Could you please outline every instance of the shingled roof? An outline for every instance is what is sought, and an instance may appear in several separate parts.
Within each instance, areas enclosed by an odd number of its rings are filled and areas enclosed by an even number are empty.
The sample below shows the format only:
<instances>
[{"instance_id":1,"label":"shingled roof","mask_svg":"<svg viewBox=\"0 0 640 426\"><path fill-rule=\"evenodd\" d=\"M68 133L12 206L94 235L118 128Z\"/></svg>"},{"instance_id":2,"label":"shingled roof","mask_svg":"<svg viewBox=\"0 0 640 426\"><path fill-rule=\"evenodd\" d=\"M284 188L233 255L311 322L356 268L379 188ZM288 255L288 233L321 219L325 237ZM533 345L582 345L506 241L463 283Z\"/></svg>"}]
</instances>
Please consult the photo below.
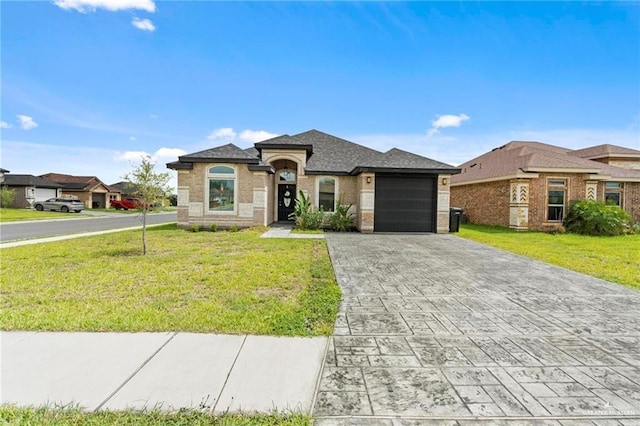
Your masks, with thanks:
<instances>
[{"instance_id":1,"label":"shingled roof","mask_svg":"<svg viewBox=\"0 0 640 426\"><path fill-rule=\"evenodd\" d=\"M640 159L640 150L633 149L609 144L604 144L596 146L572 151L568 154L587 159L595 159L611 157L636 158Z\"/></svg>"},{"instance_id":2,"label":"shingled roof","mask_svg":"<svg viewBox=\"0 0 640 426\"><path fill-rule=\"evenodd\" d=\"M40 176L42 178L60 184L62 188L71 191L90 191L98 185L102 185L108 189L110 188L95 176L78 176L56 173L48 173Z\"/></svg>"},{"instance_id":3,"label":"shingled roof","mask_svg":"<svg viewBox=\"0 0 640 426\"><path fill-rule=\"evenodd\" d=\"M193 162L211 162L250 163L249 168L253 170L263 170L274 171L271 167L260 160L262 149L298 149L307 151L306 174L326 174L341 175L358 174L364 171L384 171L434 173L458 173L459 169L449 165L398 149L393 149L385 153L352 142L314 129L309 131L291 136L286 134L256 143L254 147L243 150L231 144L180 157L178 162L168 163L167 167L174 169L190 169Z\"/></svg>"},{"instance_id":4,"label":"shingled roof","mask_svg":"<svg viewBox=\"0 0 640 426\"><path fill-rule=\"evenodd\" d=\"M633 180L640 179L640 171L621 168L582 158L572 155L573 151L569 149L537 142L513 141L504 145L460 165L462 172L452 177L452 185L456 184L506 179L517 177L526 177L528 173L544 172L598 174L618 179L628 179Z\"/></svg>"},{"instance_id":5,"label":"shingled roof","mask_svg":"<svg viewBox=\"0 0 640 426\"><path fill-rule=\"evenodd\" d=\"M182 156L179 157L179 162L189 163L198 162L219 162L242 163L258 163L259 161L257 157L231 143L225 145Z\"/></svg>"},{"instance_id":6,"label":"shingled roof","mask_svg":"<svg viewBox=\"0 0 640 426\"><path fill-rule=\"evenodd\" d=\"M7 186L30 186L44 188L61 188L62 185L42 178L37 176L26 174L7 174L4 176L4 180L3 184Z\"/></svg>"}]
</instances>

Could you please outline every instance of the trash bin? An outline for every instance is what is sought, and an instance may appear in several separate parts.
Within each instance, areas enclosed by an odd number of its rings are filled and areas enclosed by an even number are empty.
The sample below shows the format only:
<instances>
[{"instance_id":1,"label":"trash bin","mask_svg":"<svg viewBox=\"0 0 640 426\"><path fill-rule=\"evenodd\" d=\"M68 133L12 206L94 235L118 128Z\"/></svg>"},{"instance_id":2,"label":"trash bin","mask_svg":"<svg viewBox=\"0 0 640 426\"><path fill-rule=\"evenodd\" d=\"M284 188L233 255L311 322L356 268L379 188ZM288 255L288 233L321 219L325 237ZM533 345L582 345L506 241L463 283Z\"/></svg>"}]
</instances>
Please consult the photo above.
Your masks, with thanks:
<instances>
[{"instance_id":1,"label":"trash bin","mask_svg":"<svg viewBox=\"0 0 640 426\"><path fill-rule=\"evenodd\" d=\"M450 209L450 213L449 232L459 232L459 227L462 220L463 213L463 209L461 208L455 207L451 207Z\"/></svg>"}]
</instances>

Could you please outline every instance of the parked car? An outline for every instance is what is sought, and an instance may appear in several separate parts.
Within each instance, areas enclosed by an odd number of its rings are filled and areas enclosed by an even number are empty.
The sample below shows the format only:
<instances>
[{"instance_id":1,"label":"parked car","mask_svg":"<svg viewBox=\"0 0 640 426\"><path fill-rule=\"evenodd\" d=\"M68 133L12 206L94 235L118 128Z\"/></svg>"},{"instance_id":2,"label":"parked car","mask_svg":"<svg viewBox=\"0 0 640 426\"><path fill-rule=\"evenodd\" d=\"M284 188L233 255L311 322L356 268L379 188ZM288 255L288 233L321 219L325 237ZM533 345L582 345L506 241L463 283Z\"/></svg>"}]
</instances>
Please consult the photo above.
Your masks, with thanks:
<instances>
[{"instance_id":1,"label":"parked car","mask_svg":"<svg viewBox=\"0 0 640 426\"><path fill-rule=\"evenodd\" d=\"M126 210L133 209L138 209L142 207L143 203L141 199L133 197L127 197L121 200L113 200L110 202L111 206L117 210L121 210L122 209ZM147 208L148 210L153 208L152 204L147 203Z\"/></svg>"},{"instance_id":2,"label":"parked car","mask_svg":"<svg viewBox=\"0 0 640 426\"><path fill-rule=\"evenodd\" d=\"M36 210L40 211L47 210L58 210L62 212L67 213L72 211L78 213L82 211L85 207L83 202L77 199L69 198L50 198L49 200L36 202L34 206Z\"/></svg>"}]
</instances>

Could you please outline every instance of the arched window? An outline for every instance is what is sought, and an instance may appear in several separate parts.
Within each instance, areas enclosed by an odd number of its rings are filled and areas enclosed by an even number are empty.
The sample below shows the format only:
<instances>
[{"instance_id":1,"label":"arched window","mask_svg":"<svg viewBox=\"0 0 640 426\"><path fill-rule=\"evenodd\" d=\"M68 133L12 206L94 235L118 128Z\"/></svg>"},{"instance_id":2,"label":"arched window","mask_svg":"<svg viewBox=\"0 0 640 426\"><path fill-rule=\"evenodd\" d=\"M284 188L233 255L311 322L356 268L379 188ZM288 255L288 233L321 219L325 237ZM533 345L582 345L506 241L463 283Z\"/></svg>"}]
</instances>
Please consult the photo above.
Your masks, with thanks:
<instances>
[{"instance_id":1,"label":"arched window","mask_svg":"<svg viewBox=\"0 0 640 426\"><path fill-rule=\"evenodd\" d=\"M208 211L212 213L223 212L231 212L235 211L235 199L236 177L236 172L234 168L229 166L215 166L208 169L207 180L207 195Z\"/></svg>"},{"instance_id":2,"label":"arched window","mask_svg":"<svg viewBox=\"0 0 640 426\"><path fill-rule=\"evenodd\" d=\"M325 211L332 212L335 210L336 192L336 182L335 178L331 177L322 177L318 179L318 207Z\"/></svg>"}]
</instances>

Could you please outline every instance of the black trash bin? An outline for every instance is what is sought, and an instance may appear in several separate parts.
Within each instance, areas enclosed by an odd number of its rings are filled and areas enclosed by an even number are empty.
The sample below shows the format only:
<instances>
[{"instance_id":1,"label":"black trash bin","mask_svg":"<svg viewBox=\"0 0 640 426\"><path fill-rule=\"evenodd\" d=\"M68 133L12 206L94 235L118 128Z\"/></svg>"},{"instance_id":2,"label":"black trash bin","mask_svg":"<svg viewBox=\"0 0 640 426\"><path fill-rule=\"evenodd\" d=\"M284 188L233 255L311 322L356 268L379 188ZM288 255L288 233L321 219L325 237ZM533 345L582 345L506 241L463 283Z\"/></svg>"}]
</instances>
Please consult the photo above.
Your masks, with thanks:
<instances>
[{"instance_id":1,"label":"black trash bin","mask_svg":"<svg viewBox=\"0 0 640 426\"><path fill-rule=\"evenodd\" d=\"M462 220L463 213L463 209L461 208L455 207L451 207L450 209L450 213L449 232L459 232L459 227Z\"/></svg>"}]
</instances>

